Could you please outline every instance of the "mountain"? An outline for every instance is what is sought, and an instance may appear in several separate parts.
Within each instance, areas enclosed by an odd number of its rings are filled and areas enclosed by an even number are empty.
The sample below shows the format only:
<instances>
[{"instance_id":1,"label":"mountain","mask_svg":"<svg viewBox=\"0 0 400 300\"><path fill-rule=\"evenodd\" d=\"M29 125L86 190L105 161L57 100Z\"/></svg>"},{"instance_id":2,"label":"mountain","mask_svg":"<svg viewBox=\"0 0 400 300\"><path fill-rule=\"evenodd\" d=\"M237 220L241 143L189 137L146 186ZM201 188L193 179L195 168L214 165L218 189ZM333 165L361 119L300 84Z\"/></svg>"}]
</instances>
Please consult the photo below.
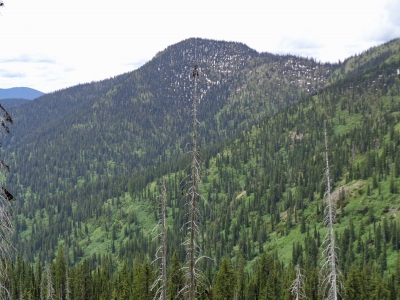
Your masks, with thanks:
<instances>
[{"instance_id":1,"label":"mountain","mask_svg":"<svg viewBox=\"0 0 400 300\"><path fill-rule=\"evenodd\" d=\"M182 155L190 138L190 102L192 89L190 76L196 51L201 77L199 81L200 101L199 112L202 122L200 126L201 144L215 144L247 128L266 115L270 115L287 105L324 86L334 66L292 56L280 56L257 52L240 43L234 43L189 39L167 48L138 70L108 80L78 86L48 94L28 104L10 109L14 122L11 139L4 143L8 153L13 153L10 162L14 172L9 181L23 194L28 186L34 194L42 195L53 194L76 187L79 181L90 183L111 176L127 174L159 164Z\"/></svg>"},{"instance_id":2,"label":"mountain","mask_svg":"<svg viewBox=\"0 0 400 300\"><path fill-rule=\"evenodd\" d=\"M203 261L200 266L212 284L217 299L218 275L226 258L234 266L237 276L235 287L239 299L291 299L288 290L294 277L294 265L299 264L306 276L305 291L309 299L317 299L323 240L327 230L323 223L326 204L324 200L325 137L326 132L334 200L338 207L335 229L338 251L338 265L343 275L346 299L396 299L400 294L399 217L400 197L400 75L400 39L395 40L334 65L317 63L313 60L255 52L243 44L190 39L167 48L140 69L105 81L82 85L56 92L10 110L15 122L11 138L4 143L5 160L11 162L12 172L7 184L17 193L14 244L26 261L50 262L58 254L53 266L54 274L66 274L58 271L65 256L75 282L91 280L87 287L76 287L74 293L84 290L96 299L119 298L129 284L123 278L139 278L142 259L153 260L158 244L153 240L152 229L158 221L159 179L165 175L167 194L167 245L168 265L172 265L174 250L183 261L185 253L182 243L182 227L187 218L184 194L189 162L186 153L190 150L192 80L190 76L194 63L194 44L201 75L199 79L199 131L202 183L199 189L203 197L198 206L203 216L200 232L200 248L215 261ZM25 279L28 286L41 284ZM64 275L56 275L65 285ZM21 264L12 268L23 270ZM137 289L133 283L130 293Z\"/></svg>"},{"instance_id":3,"label":"mountain","mask_svg":"<svg viewBox=\"0 0 400 300\"><path fill-rule=\"evenodd\" d=\"M340 68L336 69L330 80L334 82L336 80L343 78L350 77L354 77L369 69L377 68L384 69L392 65L396 69L400 70L396 64L397 58L397 54L399 51L400 44L397 38L396 40L390 41L379 46L373 47L365 51L359 55L353 56L345 60L343 64L341 64Z\"/></svg>"},{"instance_id":4,"label":"mountain","mask_svg":"<svg viewBox=\"0 0 400 300\"><path fill-rule=\"evenodd\" d=\"M19 98L8 98L3 99L0 99L0 103L4 108L9 109L11 107L17 106L25 103L29 101L31 101L30 100Z\"/></svg>"},{"instance_id":5,"label":"mountain","mask_svg":"<svg viewBox=\"0 0 400 300\"><path fill-rule=\"evenodd\" d=\"M14 98L18 98L23 99L32 100L41 96L45 94L44 93L34 89L26 87L13 87L15 88L1 89L0 87L0 99Z\"/></svg>"}]
</instances>

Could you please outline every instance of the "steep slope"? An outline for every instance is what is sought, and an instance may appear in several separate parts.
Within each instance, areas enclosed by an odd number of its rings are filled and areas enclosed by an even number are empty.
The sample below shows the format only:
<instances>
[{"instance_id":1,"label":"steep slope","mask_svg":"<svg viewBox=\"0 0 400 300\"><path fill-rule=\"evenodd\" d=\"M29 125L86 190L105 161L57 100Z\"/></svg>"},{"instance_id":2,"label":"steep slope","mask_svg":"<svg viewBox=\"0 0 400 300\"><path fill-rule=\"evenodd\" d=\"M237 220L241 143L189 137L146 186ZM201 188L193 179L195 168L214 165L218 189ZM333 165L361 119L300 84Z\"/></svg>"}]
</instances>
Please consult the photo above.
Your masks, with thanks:
<instances>
[{"instance_id":1,"label":"steep slope","mask_svg":"<svg viewBox=\"0 0 400 300\"><path fill-rule=\"evenodd\" d=\"M31 100L29 100L20 98L6 98L4 99L0 99L0 102L3 107L7 109L12 108L10 107L18 106L27 102Z\"/></svg>"},{"instance_id":2,"label":"steep slope","mask_svg":"<svg viewBox=\"0 0 400 300\"><path fill-rule=\"evenodd\" d=\"M355 75L360 74L368 69L379 67L379 68L384 69L399 59L398 54L400 50L400 38L388 42L382 45L371 48L358 55L353 56L345 60L340 66L340 68L337 68L330 78L329 82L334 82L340 79L347 77L347 78L357 76ZM391 66L396 67L396 63Z\"/></svg>"},{"instance_id":3,"label":"steep slope","mask_svg":"<svg viewBox=\"0 0 400 300\"><path fill-rule=\"evenodd\" d=\"M399 154L400 79L396 72L400 62L394 59L399 53L395 53L389 63L385 62L329 86L290 106L286 106L272 116L262 118L253 126L239 132L233 137L218 145L202 149L202 193L208 203L201 206L204 211L203 249L219 263L224 256L244 257L249 265L264 252L276 251L276 255L285 263L300 263L310 269L316 268L320 251L319 247L326 230L321 225L324 206L321 196L324 190L322 177L324 165L323 125L327 124L333 180L339 212L337 229L341 269L346 273L355 261L373 264L383 272L393 270L394 261L400 246L398 236L400 225L396 212L400 206L398 195L400 161ZM79 186L54 197L31 198L16 209L18 218L14 243L24 256L32 260L37 256L43 261L53 257L55 246L64 242L68 245L71 263L75 263L86 257L93 268L100 263L99 254L110 251L115 261L132 260L135 252L151 258L157 245L150 243L150 232L156 221L157 178L167 175L168 205L168 249L169 257L175 249L184 257L179 231L186 217L181 194L187 163L183 159L150 167L131 176L109 177L90 184L81 181ZM210 263L203 267L212 272ZM203 99L200 106L207 102Z\"/></svg>"},{"instance_id":4,"label":"steep slope","mask_svg":"<svg viewBox=\"0 0 400 300\"><path fill-rule=\"evenodd\" d=\"M21 197L28 191L41 197L70 190L79 184L93 182L112 176L130 173L168 160L182 154L188 141L188 130L187 121L190 114L191 84L190 73L195 61L199 64L201 75L199 83L202 144L210 145L233 135L265 116L277 111L282 107L323 86L330 73L331 65L321 65L312 60L288 56L278 56L266 53L260 54L242 44L196 39L190 39L167 48L138 70L105 81L77 86L44 96L32 103L10 110L15 122L12 138L5 145L13 170L10 183Z\"/></svg>"}]
</instances>

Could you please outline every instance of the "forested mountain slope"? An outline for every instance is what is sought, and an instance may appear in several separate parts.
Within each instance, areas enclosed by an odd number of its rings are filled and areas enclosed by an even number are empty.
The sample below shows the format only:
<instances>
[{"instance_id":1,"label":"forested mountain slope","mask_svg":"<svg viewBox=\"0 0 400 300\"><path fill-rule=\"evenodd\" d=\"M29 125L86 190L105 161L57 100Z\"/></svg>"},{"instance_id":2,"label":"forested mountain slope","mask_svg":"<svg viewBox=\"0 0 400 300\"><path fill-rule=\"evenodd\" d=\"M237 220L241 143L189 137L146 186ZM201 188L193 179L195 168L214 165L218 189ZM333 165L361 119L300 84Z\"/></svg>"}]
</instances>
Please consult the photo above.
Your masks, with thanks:
<instances>
[{"instance_id":1,"label":"forested mountain slope","mask_svg":"<svg viewBox=\"0 0 400 300\"><path fill-rule=\"evenodd\" d=\"M290 299L287 292L294 264L300 264L309 278L306 288L309 299L317 299L321 244L326 231L322 224L324 207L324 124L327 128L334 193L338 208L336 231L339 249L339 263L347 287L345 299L366 299L375 292L377 299L395 299L400 292L400 263L395 264L400 248L399 232L400 186L400 79L397 71L400 67L400 53L396 50L387 57L357 72L346 75L324 87L325 77L312 76L314 91L309 77L314 67L304 67L304 82L294 77L300 75L293 63L297 58L280 56L277 63L270 54L257 54L251 59L242 53L226 73L231 74L235 68L243 70L237 77L225 77L199 64L203 73L203 97L199 102L202 131L198 134L202 140L202 194L205 200L200 207L204 213L201 242L204 253L214 258L216 263L204 262L202 268L213 283L215 273L226 256L232 261L239 275L236 287L242 299L267 299L266 292L273 299ZM166 112L169 106L181 110L167 121L151 113L142 136L154 134L152 142L140 139L144 145L168 143L166 149L176 149L158 161L155 155L141 170L116 176L118 158L113 158L107 177L93 171L95 180L77 178L67 189L62 176L57 191L43 181L40 187L50 194L35 197L40 189L30 185L24 202L18 202L14 243L23 257L31 261L38 257L42 262L53 258L58 245L65 244L69 265L75 265L85 257L88 270L98 267L117 272L110 280L122 283L117 267L124 261L130 267L136 255L149 260L153 258L157 243L152 241L151 230L157 221L159 187L158 179L165 175L167 185L168 225L168 262L175 250L182 260L185 255L181 242L181 229L186 217L183 194L188 162L185 156L172 157L183 150L190 127L184 125L190 114L190 106L180 107L175 102L173 88L168 85L157 93L169 95L161 111ZM93 107L105 107L117 117L117 99L123 99L122 84L93 103ZM169 82L184 93L182 103L190 98L190 80L184 87L178 80ZM143 115L146 109L159 109L147 98L141 98L139 107ZM182 126L180 135L172 130L170 135L155 125L167 123L171 129ZM224 90L219 90L225 78L227 98L221 101ZM113 147L103 141L102 155ZM91 159L82 153L75 158L84 162ZM136 76L135 84L144 79L135 73L126 77ZM45 161L45 177L52 165ZM156 56L156 61L168 53L168 49ZM349 294L352 288L359 298L351 298ZM300 66L316 63L304 59ZM272 59L271 65L260 63L265 59ZM99 272L93 274L93 280L100 280ZM174 137L182 143L178 148L173 141ZM206 99L215 92L215 102ZM112 120L103 113L100 120ZM217 72L226 70L220 63ZM215 111L218 101L225 102ZM97 126L107 133L107 129L94 122ZM243 45L226 43L243 49ZM74 164L66 155L66 163ZM127 153L120 153L128 162ZM277 77L287 72L289 77ZM207 87L208 80L216 83ZM284 70L285 61L291 64ZM314 92L307 96L307 88ZM149 163L156 158L156 166ZM322 73L328 77L328 68ZM246 119L251 113L255 119ZM7 149L15 147L11 142Z\"/></svg>"},{"instance_id":2,"label":"forested mountain slope","mask_svg":"<svg viewBox=\"0 0 400 300\"><path fill-rule=\"evenodd\" d=\"M4 99L0 99L0 103L4 108L8 109L15 106L19 106L20 105L28 102L32 100L29 100L21 98L6 98Z\"/></svg>"},{"instance_id":3,"label":"forested mountain slope","mask_svg":"<svg viewBox=\"0 0 400 300\"><path fill-rule=\"evenodd\" d=\"M368 69L374 68L378 68L385 69L390 63L395 62L398 58L398 54L400 50L400 39L395 39L379 46L373 47L369 49L358 55L353 56L345 60L340 66L340 68L337 68L332 75L328 81L333 82L341 78L348 77L353 77L358 75Z\"/></svg>"},{"instance_id":4,"label":"forested mountain slope","mask_svg":"<svg viewBox=\"0 0 400 300\"><path fill-rule=\"evenodd\" d=\"M10 141L5 143L5 150L9 155L14 172L9 179L19 195L25 194L28 188L35 194L42 196L72 189L80 182L94 182L101 178L133 172L181 155L185 150L189 127L191 88L190 74L195 61L199 64L201 75L199 82L202 143L209 145L222 140L254 123L260 118L275 111L324 85L332 66L318 64L314 61L290 56L278 56L270 54L260 54L242 44L195 39L190 39L169 47L138 70L108 80L78 86L52 93L25 105L11 110L15 123Z\"/></svg>"}]
</instances>

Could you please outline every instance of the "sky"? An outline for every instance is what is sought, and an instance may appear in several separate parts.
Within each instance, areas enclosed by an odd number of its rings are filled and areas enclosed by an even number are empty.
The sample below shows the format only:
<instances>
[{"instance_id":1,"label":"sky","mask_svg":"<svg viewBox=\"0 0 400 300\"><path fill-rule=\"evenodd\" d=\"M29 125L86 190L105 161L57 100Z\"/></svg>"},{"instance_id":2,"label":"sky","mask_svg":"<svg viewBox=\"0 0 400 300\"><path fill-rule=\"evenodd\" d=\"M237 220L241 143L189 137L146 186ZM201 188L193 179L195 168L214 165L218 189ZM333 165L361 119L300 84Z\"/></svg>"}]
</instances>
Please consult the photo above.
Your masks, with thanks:
<instances>
[{"instance_id":1,"label":"sky","mask_svg":"<svg viewBox=\"0 0 400 300\"><path fill-rule=\"evenodd\" d=\"M30 87L46 93L83 83L109 78L138 68L168 46L192 37L241 42L258 51L280 54L292 54L314 58L322 62L334 62L362 52L369 48L400 37L400 0L394 0L200 0L111 0L4 0L5 7L0 7L0 88Z\"/></svg>"}]
</instances>

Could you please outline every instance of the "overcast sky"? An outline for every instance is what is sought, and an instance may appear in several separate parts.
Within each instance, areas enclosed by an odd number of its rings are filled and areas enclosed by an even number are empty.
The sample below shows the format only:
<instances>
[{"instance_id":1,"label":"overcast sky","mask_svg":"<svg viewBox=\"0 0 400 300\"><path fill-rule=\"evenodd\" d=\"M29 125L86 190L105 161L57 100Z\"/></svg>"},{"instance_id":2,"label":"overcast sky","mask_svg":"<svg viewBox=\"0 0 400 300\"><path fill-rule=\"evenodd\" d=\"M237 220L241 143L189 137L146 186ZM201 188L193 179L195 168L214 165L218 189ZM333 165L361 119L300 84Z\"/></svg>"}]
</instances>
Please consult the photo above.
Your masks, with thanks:
<instances>
[{"instance_id":1,"label":"overcast sky","mask_svg":"<svg viewBox=\"0 0 400 300\"><path fill-rule=\"evenodd\" d=\"M111 0L3 0L5 4L0 10L0 88L5 88L25 86L48 92L78 84L107 78L138 68L160 51L171 45L191 37L195 37L242 42L259 52L288 53L316 58L317 60L335 62L400 36L400 0L223 0Z\"/></svg>"}]
</instances>

